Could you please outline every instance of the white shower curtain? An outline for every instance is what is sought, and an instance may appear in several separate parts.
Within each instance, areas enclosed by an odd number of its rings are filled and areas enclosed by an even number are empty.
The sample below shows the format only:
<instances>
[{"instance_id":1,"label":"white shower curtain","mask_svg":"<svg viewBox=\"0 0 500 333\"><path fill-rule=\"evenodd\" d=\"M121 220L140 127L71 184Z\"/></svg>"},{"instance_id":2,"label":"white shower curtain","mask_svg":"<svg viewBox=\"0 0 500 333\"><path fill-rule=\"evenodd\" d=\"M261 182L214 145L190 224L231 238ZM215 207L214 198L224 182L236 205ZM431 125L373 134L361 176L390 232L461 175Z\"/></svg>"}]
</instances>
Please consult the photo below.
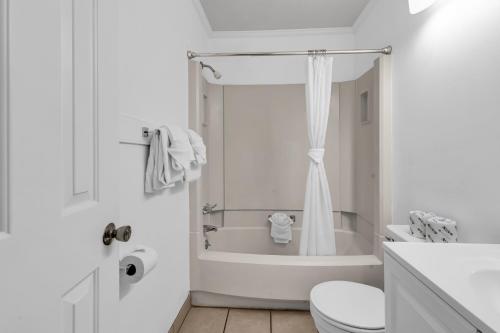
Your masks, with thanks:
<instances>
[{"instance_id":1,"label":"white shower curtain","mask_svg":"<svg viewBox=\"0 0 500 333\"><path fill-rule=\"evenodd\" d=\"M306 96L308 135L310 146L308 156L310 160L307 180L300 246L300 255L308 256L323 255L335 255L336 253L331 196L326 173L323 161L324 149L330 106L333 58L325 55L310 55L308 59L308 77L306 85Z\"/></svg>"}]
</instances>

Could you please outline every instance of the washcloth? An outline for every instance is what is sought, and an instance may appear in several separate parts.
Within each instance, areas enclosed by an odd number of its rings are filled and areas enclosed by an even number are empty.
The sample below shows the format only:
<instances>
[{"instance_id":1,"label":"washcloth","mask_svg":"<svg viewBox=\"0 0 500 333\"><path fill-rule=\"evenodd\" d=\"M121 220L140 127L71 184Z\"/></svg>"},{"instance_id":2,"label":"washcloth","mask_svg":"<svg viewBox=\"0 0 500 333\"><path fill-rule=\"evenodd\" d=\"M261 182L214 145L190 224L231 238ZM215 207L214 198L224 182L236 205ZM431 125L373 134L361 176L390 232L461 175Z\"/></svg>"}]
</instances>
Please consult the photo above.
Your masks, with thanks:
<instances>
[{"instance_id":1,"label":"washcloth","mask_svg":"<svg viewBox=\"0 0 500 333\"><path fill-rule=\"evenodd\" d=\"M457 225L456 221L447 218L436 216L429 218L426 222L426 239L428 242L439 243L458 243L458 232Z\"/></svg>"},{"instance_id":2,"label":"washcloth","mask_svg":"<svg viewBox=\"0 0 500 333\"><path fill-rule=\"evenodd\" d=\"M433 213L416 210L409 212L409 218L410 234L416 238L425 239L426 237L426 220L431 217L436 215Z\"/></svg>"},{"instance_id":3,"label":"washcloth","mask_svg":"<svg viewBox=\"0 0 500 333\"><path fill-rule=\"evenodd\" d=\"M282 213L275 213L270 216L268 220L271 224L271 236L276 244L277 243L288 244L292 239L292 232L291 225L293 224L293 220L286 214Z\"/></svg>"}]
</instances>

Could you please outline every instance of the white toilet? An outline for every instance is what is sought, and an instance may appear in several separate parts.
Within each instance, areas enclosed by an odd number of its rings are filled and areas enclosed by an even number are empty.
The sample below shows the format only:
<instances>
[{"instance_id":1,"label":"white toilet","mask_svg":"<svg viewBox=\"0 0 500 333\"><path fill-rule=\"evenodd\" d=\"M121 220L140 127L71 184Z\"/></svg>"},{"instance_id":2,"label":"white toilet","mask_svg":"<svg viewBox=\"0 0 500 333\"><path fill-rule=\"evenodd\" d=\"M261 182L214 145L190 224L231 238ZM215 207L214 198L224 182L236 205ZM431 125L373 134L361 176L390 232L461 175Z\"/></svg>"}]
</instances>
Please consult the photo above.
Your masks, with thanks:
<instances>
[{"instance_id":1,"label":"white toilet","mask_svg":"<svg viewBox=\"0 0 500 333\"><path fill-rule=\"evenodd\" d=\"M385 332L385 303L383 291L377 288L362 284L345 281L328 281L315 286L312 290L310 296L310 311L319 333L381 333Z\"/></svg>"},{"instance_id":2,"label":"white toilet","mask_svg":"<svg viewBox=\"0 0 500 333\"><path fill-rule=\"evenodd\" d=\"M316 285L312 290L310 296L310 311L319 333L381 333L385 332L385 299L383 291L374 287L357 283L345 281L330 281ZM387 227L386 233L386 237L388 241L411 242L419 242L424 241L409 235L409 225L392 225Z\"/></svg>"}]
</instances>

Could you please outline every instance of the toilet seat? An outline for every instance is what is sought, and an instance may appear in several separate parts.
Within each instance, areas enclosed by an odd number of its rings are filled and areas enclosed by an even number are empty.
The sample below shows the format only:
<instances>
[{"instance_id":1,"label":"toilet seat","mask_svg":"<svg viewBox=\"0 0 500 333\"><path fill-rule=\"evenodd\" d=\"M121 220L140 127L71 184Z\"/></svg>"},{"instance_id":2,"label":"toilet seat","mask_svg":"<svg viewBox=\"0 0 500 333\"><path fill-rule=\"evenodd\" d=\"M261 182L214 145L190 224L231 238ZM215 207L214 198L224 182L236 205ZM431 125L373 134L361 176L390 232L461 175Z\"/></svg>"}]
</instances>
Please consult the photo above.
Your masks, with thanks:
<instances>
[{"instance_id":1,"label":"toilet seat","mask_svg":"<svg viewBox=\"0 0 500 333\"><path fill-rule=\"evenodd\" d=\"M330 326L342 329L347 332L358 333L363 333L368 332L372 333L385 332L385 305L384 294L380 289L366 285L347 281L329 281L318 285L313 288L310 295L311 309L311 314L315 317L315 321L319 320L322 326Z\"/></svg>"}]
</instances>

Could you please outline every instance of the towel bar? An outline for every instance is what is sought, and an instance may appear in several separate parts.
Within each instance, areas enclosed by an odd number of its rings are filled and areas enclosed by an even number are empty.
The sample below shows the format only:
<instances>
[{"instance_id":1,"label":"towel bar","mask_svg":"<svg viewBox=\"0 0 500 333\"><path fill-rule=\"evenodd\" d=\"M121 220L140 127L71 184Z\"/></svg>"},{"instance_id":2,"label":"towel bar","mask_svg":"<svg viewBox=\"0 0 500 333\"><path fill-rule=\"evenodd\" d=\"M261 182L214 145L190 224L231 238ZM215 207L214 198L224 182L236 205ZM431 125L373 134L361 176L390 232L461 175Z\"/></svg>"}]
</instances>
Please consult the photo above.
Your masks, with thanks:
<instances>
[{"instance_id":1,"label":"towel bar","mask_svg":"<svg viewBox=\"0 0 500 333\"><path fill-rule=\"evenodd\" d=\"M290 219L294 222L296 222L296 216L294 215L289 215ZM268 218L271 218L272 215L268 215Z\"/></svg>"},{"instance_id":2,"label":"towel bar","mask_svg":"<svg viewBox=\"0 0 500 333\"><path fill-rule=\"evenodd\" d=\"M146 138L150 136L150 135L154 133L154 130L149 129L151 128L146 127L142 127L142 136Z\"/></svg>"}]
</instances>

